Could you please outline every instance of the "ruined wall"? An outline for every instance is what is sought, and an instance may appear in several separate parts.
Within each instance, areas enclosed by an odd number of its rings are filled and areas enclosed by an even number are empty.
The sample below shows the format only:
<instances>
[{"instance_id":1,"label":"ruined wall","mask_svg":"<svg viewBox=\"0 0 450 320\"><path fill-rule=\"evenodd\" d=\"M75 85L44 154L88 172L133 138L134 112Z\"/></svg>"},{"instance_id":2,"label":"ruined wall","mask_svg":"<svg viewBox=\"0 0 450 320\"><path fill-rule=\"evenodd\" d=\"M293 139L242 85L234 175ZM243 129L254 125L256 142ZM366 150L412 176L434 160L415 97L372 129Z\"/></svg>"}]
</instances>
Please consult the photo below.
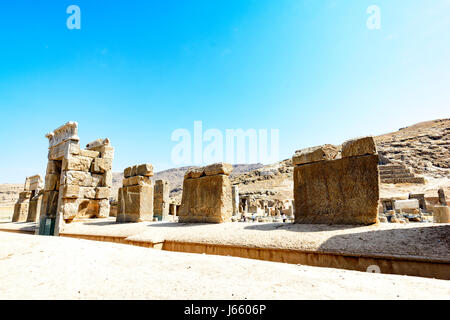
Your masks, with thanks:
<instances>
[{"instance_id":1,"label":"ruined wall","mask_svg":"<svg viewBox=\"0 0 450 320\"><path fill-rule=\"evenodd\" d=\"M123 187L118 190L118 208L116 222L130 222L153 221L153 186L150 177L153 176L153 166L150 164L144 164L126 168L124 171Z\"/></svg>"},{"instance_id":2,"label":"ruined wall","mask_svg":"<svg viewBox=\"0 0 450 320\"><path fill-rule=\"evenodd\" d=\"M154 188L154 201L153 206L154 210L154 214L153 216L157 218L161 221L165 221L168 219L169 211L169 185L167 181L163 180L156 180Z\"/></svg>"},{"instance_id":3,"label":"ruined wall","mask_svg":"<svg viewBox=\"0 0 450 320\"><path fill-rule=\"evenodd\" d=\"M19 198L17 202L14 207L14 212L12 222L36 222L39 216L40 212L40 208L43 195L43 191L40 190L43 188L43 183L42 179L40 175L34 175L36 176L27 177L24 186L24 191L19 194Z\"/></svg>"},{"instance_id":4,"label":"ruined wall","mask_svg":"<svg viewBox=\"0 0 450 320\"><path fill-rule=\"evenodd\" d=\"M87 144L85 150L80 149L78 134L78 124L74 122L69 122L45 136L49 139L48 162L41 211L41 219L40 226L44 227L43 220L48 219L55 219L55 234L59 234L59 229L63 227L64 223L69 223L75 219L92 218L104 218L109 216L110 207L109 200L112 183L112 164L114 156L114 149L110 144L109 139L99 139Z\"/></svg>"},{"instance_id":5,"label":"ruined wall","mask_svg":"<svg viewBox=\"0 0 450 320\"><path fill-rule=\"evenodd\" d=\"M377 223L379 192L378 156L373 138L369 137L350 141L343 144L341 152L338 147L327 145L298 151L293 157L294 171L294 201L295 223L328 224L361 224L365 225ZM343 158L337 157L340 152Z\"/></svg>"},{"instance_id":6,"label":"ruined wall","mask_svg":"<svg viewBox=\"0 0 450 320\"><path fill-rule=\"evenodd\" d=\"M232 165L220 163L200 168L196 168L188 170L184 178L182 199L181 206L179 210L179 222L210 223L215 223L230 222L233 210L232 203L232 191L229 176L232 171Z\"/></svg>"}]
</instances>

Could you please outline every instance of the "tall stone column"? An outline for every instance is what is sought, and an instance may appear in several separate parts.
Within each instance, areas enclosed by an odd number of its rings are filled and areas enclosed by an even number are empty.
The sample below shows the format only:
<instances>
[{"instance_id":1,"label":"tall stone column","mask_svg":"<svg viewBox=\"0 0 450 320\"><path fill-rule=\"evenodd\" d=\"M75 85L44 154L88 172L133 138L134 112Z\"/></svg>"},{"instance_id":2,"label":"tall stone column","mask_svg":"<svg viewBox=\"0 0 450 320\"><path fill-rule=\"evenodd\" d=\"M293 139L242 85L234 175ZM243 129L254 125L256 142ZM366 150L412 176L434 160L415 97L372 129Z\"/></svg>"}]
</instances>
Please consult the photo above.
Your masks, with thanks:
<instances>
[{"instance_id":1,"label":"tall stone column","mask_svg":"<svg viewBox=\"0 0 450 320\"><path fill-rule=\"evenodd\" d=\"M156 180L154 188L154 202L153 207L154 213L153 218L157 217L159 221L167 221L169 213L169 185L167 181L163 180Z\"/></svg>"},{"instance_id":2,"label":"tall stone column","mask_svg":"<svg viewBox=\"0 0 450 320\"><path fill-rule=\"evenodd\" d=\"M239 188L237 185L233 185L232 188L232 201L233 211L233 215L238 215L239 213Z\"/></svg>"}]
</instances>

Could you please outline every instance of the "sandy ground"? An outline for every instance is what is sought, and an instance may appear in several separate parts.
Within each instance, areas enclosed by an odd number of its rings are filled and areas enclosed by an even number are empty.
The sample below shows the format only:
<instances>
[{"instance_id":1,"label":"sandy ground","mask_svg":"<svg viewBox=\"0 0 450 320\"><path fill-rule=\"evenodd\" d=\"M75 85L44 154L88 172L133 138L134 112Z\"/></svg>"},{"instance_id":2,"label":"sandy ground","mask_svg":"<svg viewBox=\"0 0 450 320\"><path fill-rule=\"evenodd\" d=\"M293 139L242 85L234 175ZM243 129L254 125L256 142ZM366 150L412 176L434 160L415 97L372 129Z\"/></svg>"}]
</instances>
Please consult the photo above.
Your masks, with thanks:
<instances>
[{"instance_id":1,"label":"sandy ground","mask_svg":"<svg viewBox=\"0 0 450 320\"><path fill-rule=\"evenodd\" d=\"M280 300L289 299L450 299L450 281L403 276L387 275L294 265L238 258L161 251L126 245L67 238L35 236L0 232L0 299L276 299Z\"/></svg>"}]
</instances>

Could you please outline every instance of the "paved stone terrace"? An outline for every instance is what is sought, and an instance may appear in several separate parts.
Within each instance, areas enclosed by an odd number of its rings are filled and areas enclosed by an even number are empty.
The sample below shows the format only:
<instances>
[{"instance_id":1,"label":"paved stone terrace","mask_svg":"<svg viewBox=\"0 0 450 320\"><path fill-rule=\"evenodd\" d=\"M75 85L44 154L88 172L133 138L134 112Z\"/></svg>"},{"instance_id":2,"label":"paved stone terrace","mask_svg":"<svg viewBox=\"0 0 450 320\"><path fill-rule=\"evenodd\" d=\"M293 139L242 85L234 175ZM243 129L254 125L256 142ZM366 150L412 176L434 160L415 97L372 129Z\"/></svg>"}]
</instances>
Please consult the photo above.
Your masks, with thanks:
<instances>
[{"instance_id":1,"label":"paved stone terrace","mask_svg":"<svg viewBox=\"0 0 450 320\"><path fill-rule=\"evenodd\" d=\"M122 237L135 242L146 242L159 243L165 241L226 245L243 247L281 249L344 254L359 256L394 257L436 261L450 263L450 224L383 224L360 227L356 226L308 225L285 223L235 223L213 224L189 224L166 222L152 222L117 224L114 219L92 219L88 221L71 223L65 226L62 234ZM29 231L34 231L34 223L1 223L0 229Z\"/></svg>"}]
</instances>

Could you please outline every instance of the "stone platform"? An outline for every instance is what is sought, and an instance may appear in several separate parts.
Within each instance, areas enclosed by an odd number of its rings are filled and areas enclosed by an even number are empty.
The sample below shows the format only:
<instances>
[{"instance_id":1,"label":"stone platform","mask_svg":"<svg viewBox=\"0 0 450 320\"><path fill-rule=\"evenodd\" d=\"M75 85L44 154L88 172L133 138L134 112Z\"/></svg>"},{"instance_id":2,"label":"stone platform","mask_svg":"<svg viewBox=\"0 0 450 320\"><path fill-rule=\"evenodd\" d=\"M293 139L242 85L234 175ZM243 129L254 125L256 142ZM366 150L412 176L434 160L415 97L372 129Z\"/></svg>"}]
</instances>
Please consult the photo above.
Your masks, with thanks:
<instances>
[{"instance_id":1,"label":"stone platform","mask_svg":"<svg viewBox=\"0 0 450 320\"><path fill-rule=\"evenodd\" d=\"M235 223L213 224L189 224L165 222L151 222L116 224L114 218L94 219L67 224L59 236L124 243L172 251L226 255L289 263L364 271L371 265L379 266L381 273L388 273L450 279L450 224L383 224L370 226L320 225L308 225L285 223ZM34 228L33 223L1 223L0 231L25 232L32 233Z\"/></svg>"}]
</instances>

